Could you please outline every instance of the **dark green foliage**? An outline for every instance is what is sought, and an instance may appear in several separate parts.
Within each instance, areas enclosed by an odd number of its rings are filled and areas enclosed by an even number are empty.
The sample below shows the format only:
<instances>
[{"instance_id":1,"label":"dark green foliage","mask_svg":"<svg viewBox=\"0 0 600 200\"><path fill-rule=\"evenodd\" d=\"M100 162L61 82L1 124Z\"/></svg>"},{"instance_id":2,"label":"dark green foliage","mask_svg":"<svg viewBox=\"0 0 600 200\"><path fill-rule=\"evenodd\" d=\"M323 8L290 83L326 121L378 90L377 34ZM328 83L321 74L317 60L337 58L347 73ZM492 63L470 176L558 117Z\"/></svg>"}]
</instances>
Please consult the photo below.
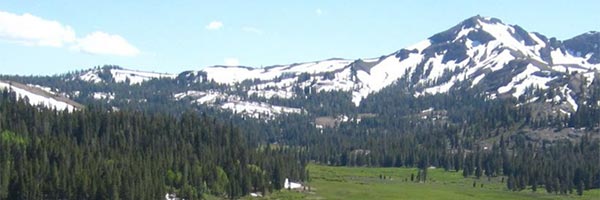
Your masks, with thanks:
<instances>
[{"instance_id":1,"label":"dark green foliage","mask_svg":"<svg viewBox=\"0 0 600 200\"><path fill-rule=\"evenodd\" d=\"M225 197L236 198L254 191L264 191L282 187L278 180L288 177L294 180L304 180L305 162L299 162L301 153L290 150L265 148L255 149L248 147L240 130L232 125L223 124L212 118L199 116L195 113L187 112L178 117L162 114L151 114L124 111L116 112L107 112L91 105L85 110L71 113L61 112L30 106L22 101L16 101L14 94L3 92L0 97L0 184L0 199L160 199L167 193L174 193L187 199L197 199L208 193ZM277 180L271 179L272 174L279 174Z\"/></svg>"}]
</instances>

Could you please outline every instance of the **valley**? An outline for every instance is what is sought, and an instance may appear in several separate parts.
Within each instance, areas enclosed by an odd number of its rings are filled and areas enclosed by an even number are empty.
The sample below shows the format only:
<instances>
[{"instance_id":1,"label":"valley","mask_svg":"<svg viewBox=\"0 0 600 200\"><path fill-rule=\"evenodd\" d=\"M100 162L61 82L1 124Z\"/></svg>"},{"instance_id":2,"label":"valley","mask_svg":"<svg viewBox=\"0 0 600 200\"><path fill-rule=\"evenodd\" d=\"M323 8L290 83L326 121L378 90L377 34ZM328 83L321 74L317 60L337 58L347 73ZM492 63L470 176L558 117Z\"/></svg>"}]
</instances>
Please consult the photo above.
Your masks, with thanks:
<instances>
[{"instance_id":1,"label":"valley","mask_svg":"<svg viewBox=\"0 0 600 200\"><path fill-rule=\"evenodd\" d=\"M414 44L375 58L329 59L268 66L218 65L193 68L173 74L125 68L117 65L105 65L46 76L0 75L0 199L228 199L254 199L255 195L267 199L596 199L600 192L600 32L586 32L563 41L493 18L476 15ZM286 179L309 186L309 193L286 189Z\"/></svg>"},{"instance_id":2,"label":"valley","mask_svg":"<svg viewBox=\"0 0 600 200\"><path fill-rule=\"evenodd\" d=\"M308 166L311 177L310 183L311 191L293 190L284 190L269 197L257 199L508 199L597 199L600 195L600 189L590 190L585 196L548 194L542 187L536 192L526 191L514 192L506 190L506 177L483 178L479 179L472 177L465 178L458 172L434 168L428 169L427 180L423 182L415 180L411 181L411 175L418 175L419 168L383 168L361 167L332 167L312 164Z\"/></svg>"}]
</instances>

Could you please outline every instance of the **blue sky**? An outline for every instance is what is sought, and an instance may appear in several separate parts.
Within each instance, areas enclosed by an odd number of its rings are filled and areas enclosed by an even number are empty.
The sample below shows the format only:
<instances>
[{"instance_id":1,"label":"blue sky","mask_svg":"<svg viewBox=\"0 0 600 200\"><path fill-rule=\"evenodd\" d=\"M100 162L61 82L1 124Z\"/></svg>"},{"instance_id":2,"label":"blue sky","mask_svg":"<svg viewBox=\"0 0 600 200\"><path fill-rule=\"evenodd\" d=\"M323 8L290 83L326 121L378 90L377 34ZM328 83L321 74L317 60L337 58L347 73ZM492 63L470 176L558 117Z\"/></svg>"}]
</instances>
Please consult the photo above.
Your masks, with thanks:
<instances>
[{"instance_id":1,"label":"blue sky","mask_svg":"<svg viewBox=\"0 0 600 200\"><path fill-rule=\"evenodd\" d=\"M529 31L539 32L547 36L566 39L588 31L600 30L600 4L597 0L583 1L483 1L479 0L467 1L295 1L110 1L35 0L2 0L0 6L0 74L43 75L59 74L106 64L114 64L128 68L149 71L176 73L187 70L197 70L210 65L237 64L256 67L326 59L334 57L354 59L376 57L390 53L418 42L436 33L447 29L465 19L478 14L498 18L509 24L517 24Z\"/></svg>"}]
</instances>

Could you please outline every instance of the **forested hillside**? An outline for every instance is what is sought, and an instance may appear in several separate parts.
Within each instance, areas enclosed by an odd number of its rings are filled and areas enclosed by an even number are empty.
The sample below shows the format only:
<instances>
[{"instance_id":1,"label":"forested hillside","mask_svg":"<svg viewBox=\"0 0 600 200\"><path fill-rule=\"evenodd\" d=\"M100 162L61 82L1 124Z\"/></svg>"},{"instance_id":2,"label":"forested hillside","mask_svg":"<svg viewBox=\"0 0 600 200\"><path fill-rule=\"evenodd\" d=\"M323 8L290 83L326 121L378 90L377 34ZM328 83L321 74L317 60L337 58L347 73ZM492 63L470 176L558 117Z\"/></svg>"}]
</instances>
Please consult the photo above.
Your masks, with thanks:
<instances>
[{"instance_id":1,"label":"forested hillside","mask_svg":"<svg viewBox=\"0 0 600 200\"><path fill-rule=\"evenodd\" d=\"M351 117L349 122L341 123L335 127L323 129L322 135L318 133L313 136L307 136L296 145L309 141L311 159L324 164L345 166L419 167L424 175L430 166L452 171L462 171L464 177L474 177L478 178L507 176L507 189L518 191L528 188L535 190L543 188L550 193L570 194L574 192L581 193L586 189L600 188L600 167L599 106L591 106L581 108L570 117L558 118L543 118L535 114L535 107L527 106L516 106L513 100L490 100L466 90L459 91L445 95L436 95L417 99L401 87L387 89L367 100L364 108L374 112L368 117L361 117L359 113ZM595 99L600 87L596 82L592 93Z\"/></svg>"},{"instance_id":2,"label":"forested hillside","mask_svg":"<svg viewBox=\"0 0 600 200\"><path fill-rule=\"evenodd\" d=\"M305 168L306 162L297 151L281 148L272 148L268 146L259 148L248 146L240 129L231 124L192 112L187 112L178 116L130 111L109 112L97 107L91 106L84 110L72 112L51 110L41 107L34 107L22 100L17 100L15 94L4 90L0 97L0 199L160 199L167 193L175 193L180 197L196 199L208 194L232 198L239 197L255 191L265 193L282 188L284 179L302 180L306 179Z\"/></svg>"},{"instance_id":3,"label":"forested hillside","mask_svg":"<svg viewBox=\"0 0 600 200\"><path fill-rule=\"evenodd\" d=\"M402 79L363 100L361 106L355 107L349 99L350 93L341 91L306 92L303 96L290 99L276 97L269 99L253 96L247 97L249 101L257 100L288 107L301 107L307 112L303 114L288 114L271 117L264 115L253 117L201 104L192 104L167 98L187 83L177 79L154 79L138 85L119 83L92 84L83 81L73 85L64 85L61 76L49 77L6 77L32 84L46 85L66 91L80 91L80 94L113 93L114 99L96 99L84 94L74 98L91 106L85 113L101 110L117 110L137 116L166 116L157 113L170 113L171 118L190 119L196 113L203 113L218 120L243 129L240 137L253 148L264 146L283 146L285 150L302 149L303 155L293 154L302 164L309 160L323 164L342 166L418 167L422 169L433 166L451 170L463 170L464 176L508 176L507 187L514 190L545 187L549 192L566 193L579 189L600 188L599 151L600 105L591 103L580 106L571 115L547 111L544 104L524 104L517 98L501 98L491 99L481 92L479 87L470 87L470 82L458 83L457 88L442 94L419 96L413 95L416 89L404 84L408 79ZM185 87L221 91L236 91L247 86L241 84L232 88L212 82L198 82ZM585 89L579 102L597 102L600 94L600 81L595 80ZM532 88L525 93L524 98L536 97L541 102L547 102L557 91ZM209 135L217 136L232 128L214 129ZM116 128L108 131L121 138L126 131ZM176 141L190 136L177 135L170 138ZM200 140L208 146L215 145L213 140ZM163 138L163 134L173 134L160 132L154 136ZM255 160L271 159L256 155ZM214 122L202 117L203 123ZM323 123L321 119L328 119L331 123ZM81 115L80 111L75 113L66 115ZM301 164L295 171L302 171ZM277 188L278 183L274 182L273 188ZM183 144L191 140L182 139Z\"/></svg>"}]
</instances>

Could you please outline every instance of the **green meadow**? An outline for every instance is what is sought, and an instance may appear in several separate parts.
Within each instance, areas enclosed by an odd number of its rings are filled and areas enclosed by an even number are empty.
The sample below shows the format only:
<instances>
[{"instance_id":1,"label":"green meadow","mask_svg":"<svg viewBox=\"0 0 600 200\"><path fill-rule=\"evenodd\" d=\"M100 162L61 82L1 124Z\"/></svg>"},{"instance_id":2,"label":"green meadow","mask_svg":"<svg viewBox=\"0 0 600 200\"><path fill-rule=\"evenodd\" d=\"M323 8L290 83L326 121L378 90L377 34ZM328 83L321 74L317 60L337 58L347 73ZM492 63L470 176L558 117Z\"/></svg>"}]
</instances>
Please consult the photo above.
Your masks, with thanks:
<instances>
[{"instance_id":1,"label":"green meadow","mask_svg":"<svg viewBox=\"0 0 600 200\"><path fill-rule=\"evenodd\" d=\"M378 168L356 167L334 167L311 164L309 170L311 179L309 183L310 191L283 190L272 194L262 199L342 199L349 200L353 199L368 200L401 199L456 199L460 200L481 199L600 199L600 190L586 190L583 196L576 195L574 190L572 195L560 195L547 193L542 185L535 193L531 189L515 192L507 190L501 177L488 178L484 177L478 179L474 178L464 178L461 172L447 171L440 169L429 169L426 182L421 183L410 180L411 174L415 174L415 181L418 172L417 168Z\"/></svg>"}]
</instances>

